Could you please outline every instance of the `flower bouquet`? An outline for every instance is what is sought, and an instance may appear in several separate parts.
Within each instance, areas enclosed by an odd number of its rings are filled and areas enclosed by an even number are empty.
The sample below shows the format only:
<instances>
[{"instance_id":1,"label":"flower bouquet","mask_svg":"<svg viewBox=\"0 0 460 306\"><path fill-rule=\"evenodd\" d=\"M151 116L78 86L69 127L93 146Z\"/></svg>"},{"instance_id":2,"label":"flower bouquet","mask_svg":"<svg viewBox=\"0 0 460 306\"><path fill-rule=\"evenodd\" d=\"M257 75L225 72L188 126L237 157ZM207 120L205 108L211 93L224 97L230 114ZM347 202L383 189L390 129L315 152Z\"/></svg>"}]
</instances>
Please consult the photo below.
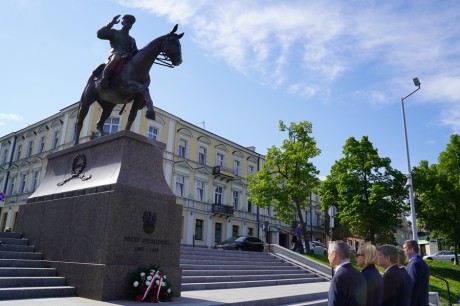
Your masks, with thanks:
<instances>
[{"instance_id":1,"label":"flower bouquet","mask_svg":"<svg viewBox=\"0 0 460 306\"><path fill-rule=\"evenodd\" d=\"M145 301L158 303L159 302L167 302L172 300L173 292L165 274L159 269L160 267L152 264L149 268L139 268L137 272L133 273L132 280L130 284L128 295L130 299L132 299L141 302Z\"/></svg>"}]
</instances>

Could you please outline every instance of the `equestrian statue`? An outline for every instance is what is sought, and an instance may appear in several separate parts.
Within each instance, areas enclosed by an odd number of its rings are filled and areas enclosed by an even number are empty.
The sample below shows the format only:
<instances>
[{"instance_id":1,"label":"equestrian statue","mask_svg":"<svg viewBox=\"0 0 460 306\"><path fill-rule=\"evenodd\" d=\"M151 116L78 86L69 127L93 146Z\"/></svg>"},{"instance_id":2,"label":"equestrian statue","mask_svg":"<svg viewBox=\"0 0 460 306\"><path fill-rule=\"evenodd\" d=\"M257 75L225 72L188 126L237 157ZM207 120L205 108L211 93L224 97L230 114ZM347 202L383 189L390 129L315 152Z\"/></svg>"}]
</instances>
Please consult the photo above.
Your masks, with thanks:
<instances>
[{"instance_id":1,"label":"equestrian statue","mask_svg":"<svg viewBox=\"0 0 460 306\"><path fill-rule=\"evenodd\" d=\"M109 40L111 48L107 62L98 66L91 75L81 97L75 131L75 144L79 144L79 138L84 120L92 104L97 101L103 110L96 127L100 135L104 135L103 129L105 121L109 118L113 110L117 104L124 104L133 103L125 129L130 130L139 110L147 105L146 118L154 120L155 114L148 87L150 83L149 71L154 63L174 68L182 63L181 45L179 40L183 37L184 33L176 34L178 26L176 24L171 32L155 39L139 50L137 49L135 40L129 35L129 31L135 22L135 16L125 14L122 18L122 26L120 30L112 29L113 25L118 24L120 15L116 15L112 21L97 32L97 38Z\"/></svg>"}]
</instances>

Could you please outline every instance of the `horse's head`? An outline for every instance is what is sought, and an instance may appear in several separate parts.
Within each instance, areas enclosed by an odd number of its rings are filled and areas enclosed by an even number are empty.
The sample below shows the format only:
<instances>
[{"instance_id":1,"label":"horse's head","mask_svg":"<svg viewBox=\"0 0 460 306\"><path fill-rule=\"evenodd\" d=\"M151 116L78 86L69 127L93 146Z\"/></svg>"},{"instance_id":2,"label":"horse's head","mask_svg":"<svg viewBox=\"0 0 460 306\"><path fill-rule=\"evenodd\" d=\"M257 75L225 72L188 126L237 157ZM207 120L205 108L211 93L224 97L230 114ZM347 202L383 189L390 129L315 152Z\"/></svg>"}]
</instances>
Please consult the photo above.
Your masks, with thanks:
<instances>
[{"instance_id":1,"label":"horse's head","mask_svg":"<svg viewBox=\"0 0 460 306\"><path fill-rule=\"evenodd\" d=\"M176 34L177 29L179 25L176 24L171 32L166 35L165 38L162 48L162 52L164 52L167 57L171 60L172 65L177 66L181 64L182 60L181 45L179 40L183 37L184 33L178 34Z\"/></svg>"}]
</instances>

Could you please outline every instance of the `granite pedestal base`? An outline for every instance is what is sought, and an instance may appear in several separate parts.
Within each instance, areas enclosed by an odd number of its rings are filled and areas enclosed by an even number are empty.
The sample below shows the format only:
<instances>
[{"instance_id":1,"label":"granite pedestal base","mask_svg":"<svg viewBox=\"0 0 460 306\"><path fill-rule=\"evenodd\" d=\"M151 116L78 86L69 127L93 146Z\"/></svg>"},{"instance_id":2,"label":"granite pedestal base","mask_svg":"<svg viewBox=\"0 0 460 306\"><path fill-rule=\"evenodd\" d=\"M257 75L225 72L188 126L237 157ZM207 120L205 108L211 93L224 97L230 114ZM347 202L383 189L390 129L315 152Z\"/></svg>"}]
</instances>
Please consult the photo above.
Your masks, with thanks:
<instances>
[{"instance_id":1,"label":"granite pedestal base","mask_svg":"<svg viewBox=\"0 0 460 306\"><path fill-rule=\"evenodd\" d=\"M126 299L131 273L142 267L147 267L152 264L159 265L167 275L176 296L180 295L181 271L179 264L181 219L182 207L176 204L174 195L165 181L163 171L163 155L164 145L134 133L123 131L49 155L46 175L44 181L19 212L16 229L23 234L44 256L51 266L57 268L58 274L66 277L67 284L76 287L77 295L98 300ZM79 172L82 165L84 169L79 176L72 177L72 173Z\"/></svg>"}]
</instances>

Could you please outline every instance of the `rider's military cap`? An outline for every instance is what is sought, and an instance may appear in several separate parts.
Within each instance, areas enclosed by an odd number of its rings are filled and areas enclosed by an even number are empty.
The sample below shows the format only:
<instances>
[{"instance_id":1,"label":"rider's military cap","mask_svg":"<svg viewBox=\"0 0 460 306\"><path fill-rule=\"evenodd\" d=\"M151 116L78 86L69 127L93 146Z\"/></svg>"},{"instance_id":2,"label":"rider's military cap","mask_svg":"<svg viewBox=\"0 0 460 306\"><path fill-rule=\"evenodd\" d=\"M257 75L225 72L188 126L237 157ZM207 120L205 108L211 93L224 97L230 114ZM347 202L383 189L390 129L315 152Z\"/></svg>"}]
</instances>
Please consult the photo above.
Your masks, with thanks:
<instances>
[{"instance_id":1,"label":"rider's military cap","mask_svg":"<svg viewBox=\"0 0 460 306\"><path fill-rule=\"evenodd\" d=\"M133 23L135 23L136 20L134 16L132 15L127 14L123 16L122 19L125 19L131 21Z\"/></svg>"}]
</instances>

